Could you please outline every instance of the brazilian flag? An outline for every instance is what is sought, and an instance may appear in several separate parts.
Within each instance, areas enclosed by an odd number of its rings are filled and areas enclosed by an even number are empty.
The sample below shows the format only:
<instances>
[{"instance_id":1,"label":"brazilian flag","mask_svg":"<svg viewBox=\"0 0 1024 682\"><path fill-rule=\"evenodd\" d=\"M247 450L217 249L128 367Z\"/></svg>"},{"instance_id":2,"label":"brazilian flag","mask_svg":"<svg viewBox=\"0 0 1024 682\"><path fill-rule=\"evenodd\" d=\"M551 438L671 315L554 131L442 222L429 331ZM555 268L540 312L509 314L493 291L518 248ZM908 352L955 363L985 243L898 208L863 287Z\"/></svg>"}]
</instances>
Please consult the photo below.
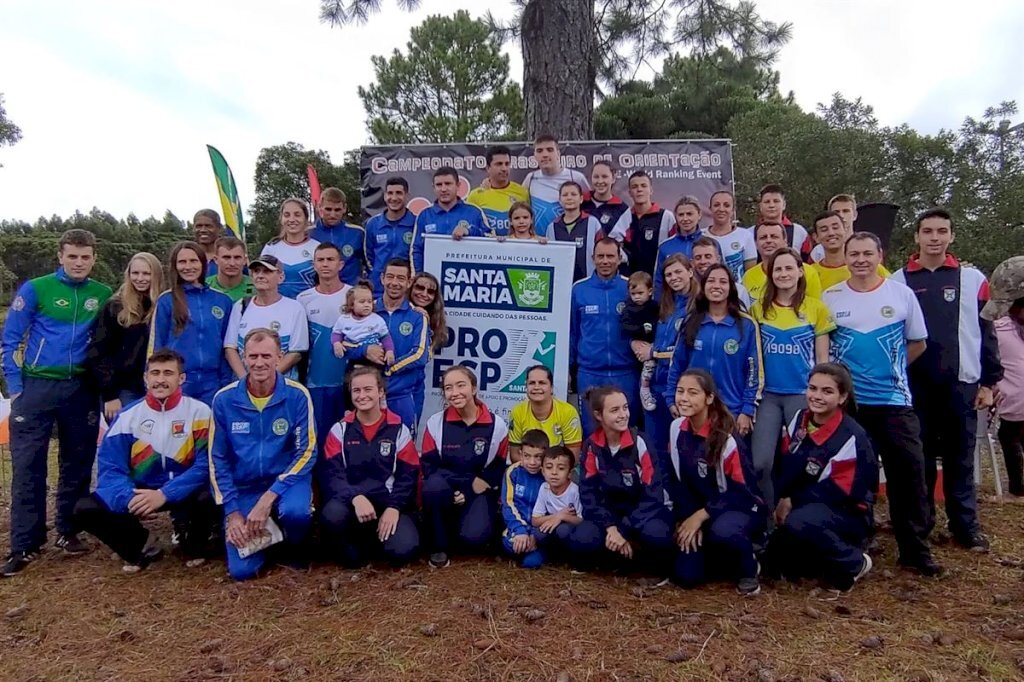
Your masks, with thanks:
<instances>
[{"instance_id":1,"label":"brazilian flag","mask_svg":"<svg viewBox=\"0 0 1024 682\"><path fill-rule=\"evenodd\" d=\"M235 237L244 241L245 237L244 221L236 184L230 169L223 155L213 146L207 145L212 164L220 198L225 224Z\"/></svg>"}]
</instances>

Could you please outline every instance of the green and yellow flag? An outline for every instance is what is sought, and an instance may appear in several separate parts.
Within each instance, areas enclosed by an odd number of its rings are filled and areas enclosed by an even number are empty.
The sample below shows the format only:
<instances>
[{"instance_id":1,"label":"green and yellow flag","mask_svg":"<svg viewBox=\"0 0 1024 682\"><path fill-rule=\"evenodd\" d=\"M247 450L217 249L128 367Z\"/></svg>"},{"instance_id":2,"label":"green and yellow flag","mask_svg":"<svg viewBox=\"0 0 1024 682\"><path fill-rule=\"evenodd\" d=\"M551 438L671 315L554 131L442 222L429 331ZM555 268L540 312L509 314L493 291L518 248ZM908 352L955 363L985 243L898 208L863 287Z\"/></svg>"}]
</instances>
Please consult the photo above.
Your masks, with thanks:
<instances>
[{"instance_id":1,"label":"green and yellow flag","mask_svg":"<svg viewBox=\"0 0 1024 682\"><path fill-rule=\"evenodd\" d=\"M235 237L244 241L245 233L243 215L238 195L237 187L230 169L223 155L213 146L207 145L212 164L220 198L225 225L232 232Z\"/></svg>"}]
</instances>

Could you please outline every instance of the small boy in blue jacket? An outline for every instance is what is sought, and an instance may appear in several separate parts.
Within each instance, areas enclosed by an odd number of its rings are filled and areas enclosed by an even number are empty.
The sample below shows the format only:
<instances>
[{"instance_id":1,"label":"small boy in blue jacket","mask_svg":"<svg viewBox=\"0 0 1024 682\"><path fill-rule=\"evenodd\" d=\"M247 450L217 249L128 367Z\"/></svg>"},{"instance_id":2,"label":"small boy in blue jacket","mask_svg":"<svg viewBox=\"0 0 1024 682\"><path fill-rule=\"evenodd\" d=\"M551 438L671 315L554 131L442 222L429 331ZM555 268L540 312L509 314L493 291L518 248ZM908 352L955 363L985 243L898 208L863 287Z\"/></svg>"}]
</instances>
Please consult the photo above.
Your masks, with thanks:
<instances>
[{"instance_id":1,"label":"small boy in blue jacket","mask_svg":"<svg viewBox=\"0 0 1024 682\"><path fill-rule=\"evenodd\" d=\"M503 478L501 492L501 509L506 528L502 534L502 545L507 552L520 559L521 566L525 568L539 568L543 563L543 556L538 546L539 531L532 526L532 514L541 487L545 481L542 472L543 455L550 445L547 434L537 428L526 432L521 440L519 461L508 467Z\"/></svg>"}]
</instances>

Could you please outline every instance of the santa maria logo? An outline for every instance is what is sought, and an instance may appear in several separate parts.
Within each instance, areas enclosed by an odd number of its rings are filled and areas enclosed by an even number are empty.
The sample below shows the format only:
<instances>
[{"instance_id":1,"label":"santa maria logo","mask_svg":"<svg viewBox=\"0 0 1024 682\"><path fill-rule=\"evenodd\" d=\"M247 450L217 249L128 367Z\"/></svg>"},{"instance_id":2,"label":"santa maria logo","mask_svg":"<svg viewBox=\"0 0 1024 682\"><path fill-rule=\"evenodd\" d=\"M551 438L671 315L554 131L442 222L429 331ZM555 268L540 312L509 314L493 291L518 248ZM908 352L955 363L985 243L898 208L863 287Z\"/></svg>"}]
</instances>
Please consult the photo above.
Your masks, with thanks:
<instances>
[{"instance_id":1,"label":"santa maria logo","mask_svg":"<svg viewBox=\"0 0 1024 682\"><path fill-rule=\"evenodd\" d=\"M411 334L413 330L413 326L410 322L402 322L399 326L399 333L404 336L407 336Z\"/></svg>"},{"instance_id":2,"label":"santa maria logo","mask_svg":"<svg viewBox=\"0 0 1024 682\"><path fill-rule=\"evenodd\" d=\"M552 312L552 293L553 267L516 267L500 264L486 264L463 262L443 261L442 266L443 295L446 305L464 308L482 308L507 312L521 311L534 312Z\"/></svg>"},{"instance_id":3,"label":"santa maria logo","mask_svg":"<svg viewBox=\"0 0 1024 682\"><path fill-rule=\"evenodd\" d=\"M92 312L97 310L99 306L99 302L97 298L91 297L85 300L83 308L87 311Z\"/></svg>"},{"instance_id":4,"label":"santa maria logo","mask_svg":"<svg viewBox=\"0 0 1024 682\"><path fill-rule=\"evenodd\" d=\"M739 349L739 343L734 339L728 339L724 344L723 348L727 354L732 355L736 353Z\"/></svg>"},{"instance_id":5,"label":"santa maria logo","mask_svg":"<svg viewBox=\"0 0 1024 682\"><path fill-rule=\"evenodd\" d=\"M217 306L213 306L211 309L211 315L216 319L222 319L224 315L224 311L221 307Z\"/></svg>"},{"instance_id":6,"label":"santa maria logo","mask_svg":"<svg viewBox=\"0 0 1024 682\"><path fill-rule=\"evenodd\" d=\"M274 421L272 425L272 430L275 435L281 436L287 433L288 429L288 421L282 418L279 418Z\"/></svg>"}]
</instances>

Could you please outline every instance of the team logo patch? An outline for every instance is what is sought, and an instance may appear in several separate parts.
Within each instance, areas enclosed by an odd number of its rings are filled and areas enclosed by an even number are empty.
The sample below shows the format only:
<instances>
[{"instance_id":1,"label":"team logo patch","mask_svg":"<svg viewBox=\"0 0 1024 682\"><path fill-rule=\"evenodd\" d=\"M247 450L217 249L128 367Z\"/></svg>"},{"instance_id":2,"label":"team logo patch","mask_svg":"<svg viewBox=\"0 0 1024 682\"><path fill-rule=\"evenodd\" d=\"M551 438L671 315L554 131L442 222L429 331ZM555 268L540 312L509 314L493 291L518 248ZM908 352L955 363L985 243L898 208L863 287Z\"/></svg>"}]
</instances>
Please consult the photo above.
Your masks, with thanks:
<instances>
[{"instance_id":1,"label":"team logo patch","mask_svg":"<svg viewBox=\"0 0 1024 682\"><path fill-rule=\"evenodd\" d=\"M482 455L485 451L487 447L487 441L484 439L474 439L474 453L477 455Z\"/></svg>"},{"instance_id":2,"label":"team logo patch","mask_svg":"<svg viewBox=\"0 0 1024 682\"><path fill-rule=\"evenodd\" d=\"M695 339L694 342L694 349L695 351L699 351L703 349L703 343L701 339Z\"/></svg>"},{"instance_id":3,"label":"team logo patch","mask_svg":"<svg viewBox=\"0 0 1024 682\"><path fill-rule=\"evenodd\" d=\"M596 305L586 305L583 309L583 314L598 314L600 308Z\"/></svg>"},{"instance_id":4,"label":"team logo patch","mask_svg":"<svg viewBox=\"0 0 1024 682\"><path fill-rule=\"evenodd\" d=\"M437 225L433 223L424 226L424 229L423 227L425 233L435 233L437 229Z\"/></svg>"},{"instance_id":5,"label":"team logo patch","mask_svg":"<svg viewBox=\"0 0 1024 682\"><path fill-rule=\"evenodd\" d=\"M616 306L616 312L621 315L623 311L625 306L625 302L619 302Z\"/></svg>"},{"instance_id":6,"label":"team logo patch","mask_svg":"<svg viewBox=\"0 0 1024 682\"><path fill-rule=\"evenodd\" d=\"M740 249L740 243L737 241L735 241L731 243L731 249L735 251L739 251Z\"/></svg>"},{"instance_id":7,"label":"team logo patch","mask_svg":"<svg viewBox=\"0 0 1024 682\"><path fill-rule=\"evenodd\" d=\"M704 460L699 460L697 463L697 469L698 475L702 478L706 478L708 471L708 463Z\"/></svg>"},{"instance_id":8,"label":"team logo patch","mask_svg":"<svg viewBox=\"0 0 1024 682\"><path fill-rule=\"evenodd\" d=\"M470 228L469 224L466 220L462 220L456 225L455 230L457 230L461 228L466 230L468 232Z\"/></svg>"},{"instance_id":9,"label":"team logo patch","mask_svg":"<svg viewBox=\"0 0 1024 682\"><path fill-rule=\"evenodd\" d=\"M185 424L184 420L174 420L171 425L171 432L172 436L177 438L184 437L185 433Z\"/></svg>"},{"instance_id":10,"label":"team logo patch","mask_svg":"<svg viewBox=\"0 0 1024 682\"><path fill-rule=\"evenodd\" d=\"M244 434L250 433L250 423L246 421L236 421L231 423L231 433Z\"/></svg>"},{"instance_id":11,"label":"team logo patch","mask_svg":"<svg viewBox=\"0 0 1024 682\"><path fill-rule=\"evenodd\" d=\"M734 339L729 339L724 343L723 348L726 353L730 355L735 354L739 350L739 346L738 342Z\"/></svg>"},{"instance_id":12,"label":"team logo patch","mask_svg":"<svg viewBox=\"0 0 1024 682\"><path fill-rule=\"evenodd\" d=\"M891 306L883 306L880 311L880 314L885 318L892 318L895 314L895 309Z\"/></svg>"},{"instance_id":13,"label":"team logo patch","mask_svg":"<svg viewBox=\"0 0 1024 682\"><path fill-rule=\"evenodd\" d=\"M11 308L15 311L20 311L24 309L25 305L25 299L21 296L17 296L12 303Z\"/></svg>"},{"instance_id":14,"label":"team logo patch","mask_svg":"<svg viewBox=\"0 0 1024 682\"><path fill-rule=\"evenodd\" d=\"M379 450L381 457L387 457L391 455L393 442L389 441L381 441Z\"/></svg>"},{"instance_id":15,"label":"team logo patch","mask_svg":"<svg viewBox=\"0 0 1024 682\"><path fill-rule=\"evenodd\" d=\"M412 243L412 236L413 238L412 232L406 232L403 236L403 240L407 245Z\"/></svg>"},{"instance_id":16,"label":"team logo patch","mask_svg":"<svg viewBox=\"0 0 1024 682\"><path fill-rule=\"evenodd\" d=\"M94 297L90 297L85 301L83 306L86 311L93 312L97 310L99 306L99 303L98 299Z\"/></svg>"},{"instance_id":17,"label":"team logo patch","mask_svg":"<svg viewBox=\"0 0 1024 682\"><path fill-rule=\"evenodd\" d=\"M654 230L652 229L646 229L644 232L644 237L646 241L650 241L653 239L654 235Z\"/></svg>"},{"instance_id":18,"label":"team logo patch","mask_svg":"<svg viewBox=\"0 0 1024 682\"><path fill-rule=\"evenodd\" d=\"M521 484L516 484L514 487L514 492L515 496L521 497L521 496L525 495L525 486Z\"/></svg>"},{"instance_id":19,"label":"team logo patch","mask_svg":"<svg viewBox=\"0 0 1024 682\"><path fill-rule=\"evenodd\" d=\"M610 214L606 214L601 217L600 221L602 224L606 224L609 222L610 218Z\"/></svg>"},{"instance_id":20,"label":"team logo patch","mask_svg":"<svg viewBox=\"0 0 1024 682\"><path fill-rule=\"evenodd\" d=\"M404 336L407 336L411 334L413 330L413 325L409 321L403 322L399 325L399 333Z\"/></svg>"},{"instance_id":21,"label":"team logo patch","mask_svg":"<svg viewBox=\"0 0 1024 682\"><path fill-rule=\"evenodd\" d=\"M281 326L280 322L275 320L276 321L271 322L270 327L270 329L276 332L280 330Z\"/></svg>"},{"instance_id":22,"label":"team logo patch","mask_svg":"<svg viewBox=\"0 0 1024 682\"><path fill-rule=\"evenodd\" d=\"M821 469L820 463L814 460L808 460L805 469L806 473L811 476L816 476L820 473Z\"/></svg>"},{"instance_id":23,"label":"team logo patch","mask_svg":"<svg viewBox=\"0 0 1024 682\"><path fill-rule=\"evenodd\" d=\"M211 309L211 315L216 319L222 319L224 315L224 311L221 307L217 306L213 306Z\"/></svg>"},{"instance_id":24,"label":"team logo patch","mask_svg":"<svg viewBox=\"0 0 1024 682\"><path fill-rule=\"evenodd\" d=\"M348 258L352 256L354 252L354 250L351 245L345 245L342 249L342 253L345 258Z\"/></svg>"},{"instance_id":25,"label":"team logo patch","mask_svg":"<svg viewBox=\"0 0 1024 682\"><path fill-rule=\"evenodd\" d=\"M943 290L943 297L946 302L951 302L955 301L956 297L956 291L955 287L945 287Z\"/></svg>"},{"instance_id":26,"label":"team logo patch","mask_svg":"<svg viewBox=\"0 0 1024 682\"><path fill-rule=\"evenodd\" d=\"M275 435L281 436L287 433L288 429L288 421L282 418L280 418L275 420L272 424L272 430Z\"/></svg>"},{"instance_id":27,"label":"team logo patch","mask_svg":"<svg viewBox=\"0 0 1024 682\"><path fill-rule=\"evenodd\" d=\"M303 257L307 259L311 257L311 254L308 249L303 249L301 253Z\"/></svg>"},{"instance_id":28,"label":"team logo patch","mask_svg":"<svg viewBox=\"0 0 1024 682\"><path fill-rule=\"evenodd\" d=\"M388 239L386 234L380 234L376 235L376 240L378 244L385 244L388 240Z\"/></svg>"},{"instance_id":29,"label":"team logo patch","mask_svg":"<svg viewBox=\"0 0 1024 682\"><path fill-rule=\"evenodd\" d=\"M54 304L59 308L68 308L70 305L70 300L63 298L59 298L54 300Z\"/></svg>"},{"instance_id":30,"label":"team logo patch","mask_svg":"<svg viewBox=\"0 0 1024 682\"><path fill-rule=\"evenodd\" d=\"M628 487L632 487L634 484L634 472L629 470L625 470L621 472L621 476L624 486Z\"/></svg>"},{"instance_id":31,"label":"team logo patch","mask_svg":"<svg viewBox=\"0 0 1024 682\"><path fill-rule=\"evenodd\" d=\"M555 424L552 429L553 433L556 437L561 438L562 436L562 429L560 424Z\"/></svg>"},{"instance_id":32,"label":"team logo patch","mask_svg":"<svg viewBox=\"0 0 1024 682\"><path fill-rule=\"evenodd\" d=\"M581 428L580 427L580 419L575 417L570 420L569 424L570 428L575 429Z\"/></svg>"},{"instance_id":33,"label":"team logo patch","mask_svg":"<svg viewBox=\"0 0 1024 682\"><path fill-rule=\"evenodd\" d=\"M585 238L581 236L575 239L575 244L577 249L583 248L585 244Z\"/></svg>"},{"instance_id":34,"label":"team logo patch","mask_svg":"<svg viewBox=\"0 0 1024 682\"><path fill-rule=\"evenodd\" d=\"M153 429L155 425L154 420L144 420L140 425L140 429L142 433L148 434L152 434Z\"/></svg>"}]
</instances>

